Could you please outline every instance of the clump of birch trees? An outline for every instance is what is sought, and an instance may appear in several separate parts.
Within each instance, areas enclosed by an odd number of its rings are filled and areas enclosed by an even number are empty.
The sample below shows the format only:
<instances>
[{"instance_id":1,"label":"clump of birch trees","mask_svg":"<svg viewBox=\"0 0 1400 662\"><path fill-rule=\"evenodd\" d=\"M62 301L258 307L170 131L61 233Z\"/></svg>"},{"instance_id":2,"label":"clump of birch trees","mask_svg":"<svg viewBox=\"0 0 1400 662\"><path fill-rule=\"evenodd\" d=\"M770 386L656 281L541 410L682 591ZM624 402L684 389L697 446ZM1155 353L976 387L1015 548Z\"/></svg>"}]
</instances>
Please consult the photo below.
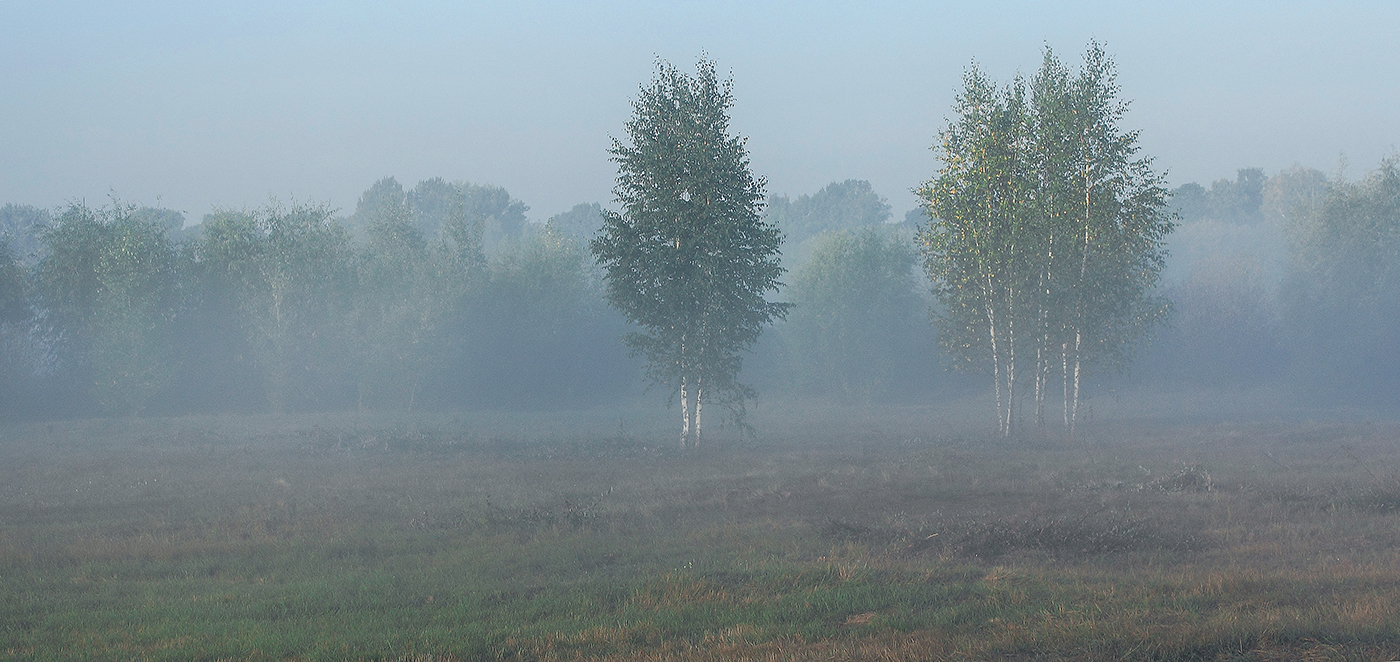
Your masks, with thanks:
<instances>
[{"instance_id":1,"label":"clump of birch trees","mask_svg":"<svg viewBox=\"0 0 1400 662\"><path fill-rule=\"evenodd\" d=\"M1138 132L1120 128L1128 103L1120 99L1113 63L1098 44L1090 43L1079 71L1073 73L1048 49L1040 69L1029 82L1020 77L1001 87L974 66L968 71L951 120L934 147L945 166L917 192L926 203L930 220L918 234L924 265L941 305L935 317L943 346L959 367L990 372L993 379L1000 434L1012 436L1026 391L1033 395L1036 424L1046 426L1053 392L1061 398L1063 427L1072 435L1079 415L1084 374L1089 367L1122 364L1134 342L1166 313L1167 303L1152 293L1165 261L1164 239L1174 226L1163 178L1153 170L1151 158L1139 155Z\"/></svg>"}]
</instances>

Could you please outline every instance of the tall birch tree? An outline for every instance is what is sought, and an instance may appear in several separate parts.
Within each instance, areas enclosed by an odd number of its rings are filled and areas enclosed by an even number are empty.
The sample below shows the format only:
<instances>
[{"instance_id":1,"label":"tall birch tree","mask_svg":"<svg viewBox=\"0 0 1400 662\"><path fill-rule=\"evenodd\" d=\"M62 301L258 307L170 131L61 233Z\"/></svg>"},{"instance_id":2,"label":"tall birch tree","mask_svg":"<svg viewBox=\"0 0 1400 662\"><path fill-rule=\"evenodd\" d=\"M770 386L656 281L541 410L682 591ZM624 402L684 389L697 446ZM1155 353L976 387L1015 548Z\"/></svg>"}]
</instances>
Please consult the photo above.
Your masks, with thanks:
<instances>
[{"instance_id":1,"label":"tall birch tree","mask_svg":"<svg viewBox=\"0 0 1400 662\"><path fill-rule=\"evenodd\" d=\"M614 191L622 211L605 213L603 231L589 246L606 273L608 301L641 330L625 336L626 345L648 359L650 379L679 393L682 412L681 446L696 446L700 441L703 404L716 401L740 408L753 391L737 381L742 351L751 346L770 322L785 315L788 304L766 301L766 294L779 286L781 231L762 217L766 181L752 173L744 139L730 134L728 110L733 104L732 81L719 81L713 61L701 60L693 77L661 61L652 80L633 102L634 116L625 126L630 144L615 139L610 151L620 170Z\"/></svg>"},{"instance_id":2,"label":"tall birch tree","mask_svg":"<svg viewBox=\"0 0 1400 662\"><path fill-rule=\"evenodd\" d=\"M935 319L943 346L963 368L987 369L993 378L999 432L1008 437L1013 431L1017 365L1018 333L1025 334L1026 277L1027 227L1030 197L1027 149L1028 129L1023 86L1019 80L1001 90L975 66L964 75L964 90L955 103L956 119L940 134L937 148L945 164L939 175L916 191L927 203L932 221L920 230L918 238L935 295L943 305Z\"/></svg>"},{"instance_id":3,"label":"tall birch tree","mask_svg":"<svg viewBox=\"0 0 1400 662\"><path fill-rule=\"evenodd\" d=\"M1122 363L1136 340L1167 312L1164 302L1151 294L1165 260L1164 239L1173 227L1162 177L1153 171L1150 158L1139 156L1138 132L1119 128L1128 104L1119 99L1113 63L1096 43L1091 43L1078 74L1070 72L1049 50L1029 87L1019 79L1001 89L974 67L966 74L953 119L934 146L945 166L917 192L926 202L931 221L918 234L926 268L943 308L936 320L943 345L965 367L986 369L993 377L999 432L1010 437L1015 423L1020 373L1029 369L1037 423L1044 426L1052 375L1058 367L1066 430L1072 434L1079 416L1084 371L1088 366Z\"/></svg>"}]
</instances>

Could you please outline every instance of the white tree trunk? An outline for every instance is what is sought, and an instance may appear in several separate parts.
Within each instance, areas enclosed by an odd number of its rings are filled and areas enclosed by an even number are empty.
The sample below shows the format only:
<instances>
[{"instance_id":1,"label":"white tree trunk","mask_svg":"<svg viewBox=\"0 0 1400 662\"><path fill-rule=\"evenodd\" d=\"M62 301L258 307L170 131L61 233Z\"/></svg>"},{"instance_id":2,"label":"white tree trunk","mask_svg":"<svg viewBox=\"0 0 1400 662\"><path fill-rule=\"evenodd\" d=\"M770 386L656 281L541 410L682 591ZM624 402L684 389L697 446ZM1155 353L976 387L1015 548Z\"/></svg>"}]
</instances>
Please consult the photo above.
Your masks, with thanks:
<instances>
[{"instance_id":1,"label":"white tree trunk","mask_svg":"<svg viewBox=\"0 0 1400 662\"><path fill-rule=\"evenodd\" d=\"M1064 427L1067 432L1071 429L1070 418L1070 391L1068 361L1068 342L1062 343L1062 381L1063 391Z\"/></svg>"},{"instance_id":2,"label":"white tree trunk","mask_svg":"<svg viewBox=\"0 0 1400 662\"><path fill-rule=\"evenodd\" d=\"M697 379L695 398L694 431L694 438L692 446L698 448L701 441L702 434L701 423L701 412L703 404L703 391L702 380Z\"/></svg>"},{"instance_id":3,"label":"white tree trunk","mask_svg":"<svg viewBox=\"0 0 1400 662\"><path fill-rule=\"evenodd\" d=\"M686 449L689 438L691 423L689 401L688 403L687 383L686 378L682 375L681 382L680 393L682 410L683 426L680 438L680 445L681 449Z\"/></svg>"},{"instance_id":4,"label":"white tree trunk","mask_svg":"<svg viewBox=\"0 0 1400 662\"><path fill-rule=\"evenodd\" d=\"M1016 317L1013 312L1015 294L1013 289L1009 289L1007 297L1008 308L1007 313L1007 353L1008 357L1006 373L1007 389L1007 401L1003 415L1004 421L1002 428L1003 436L1008 438L1012 435L1013 429L1015 398L1015 385L1017 373L1016 356L1015 325Z\"/></svg>"},{"instance_id":5,"label":"white tree trunk","mask_svg":"<svg viewBox=\"0 0 1400 662\"><path fill-rule=\"evenodd\" d=\"M1035 411L1037 428L1043 428L1045 424L1044 415L1044 397L1046 369L1045 339L1043 335L1036 347L1034 390Z\"/></svg>"},{"instance_id":6,"label":"white tree trunk","mask_svg":"<svg viewBox=\"0 0 1400 662\"><path fill-rule=\"evenodd\" d=\"M1081 335L1077 330L1075 346L1076 351L1074 363L1073 380L1073 404L1069 420L1069 433L1072 438L1074 436L1080 399L1081 373L1081 362L1080 355Z\"/></svg>"},{"instance_id":7,"label":"white tree trunk","mask_svg":"<svg viewBox=\"0 0 1400 662\"><path fill-rule=\"evenodd\" d=\"M1002 422L1003 398L1001 368L1001 356L999 352L995 310L990 300L987 306L987 314L989 322L989 328L990 342L992 353L997 416L1000 433L1004 433Z\"/></svg>"}]
</instances>

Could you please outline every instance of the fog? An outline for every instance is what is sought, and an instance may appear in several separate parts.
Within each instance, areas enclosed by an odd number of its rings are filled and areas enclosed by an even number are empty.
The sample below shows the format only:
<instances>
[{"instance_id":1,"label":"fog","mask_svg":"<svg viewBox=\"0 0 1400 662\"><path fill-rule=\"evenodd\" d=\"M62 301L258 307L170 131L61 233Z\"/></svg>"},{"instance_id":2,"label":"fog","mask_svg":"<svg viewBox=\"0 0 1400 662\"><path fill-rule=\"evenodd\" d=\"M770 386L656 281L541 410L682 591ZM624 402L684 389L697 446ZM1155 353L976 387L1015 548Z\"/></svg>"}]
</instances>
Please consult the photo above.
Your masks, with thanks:
<instances>
[{"instance_id":1,"label":"fog","mask_svg":"<svg viewBox=\"0 0 1400 662\"><path fill-rule=\"evenodd\" d=\"M14 36L0 45L0 68L8 85L0 128L0 222L9 241L4 312L6 416L18 419L102 415L309 411L532 410L608 406L667 397L646 386L646 364L618 341L631 327L606 298L607 283L590 247L614 201L615 165L607 154L656 62L713 58L734 84L733 124L766 186L766 218L783 232L781 286L768 294L795 306L744 354L741 380L766 397L857 403L928 402L988 388L981 367L957 372L939 346L938 311L914 236L928 218L914 193L940 166L930 145L948 121L961 74L973 65L999 81L1030 74L1047 46L1069 54L1093 38L1111 53L1128 111L1122 121L1164 177L1177 223L1156 293L1172 310L1132 344L1124 362L1089 368L1088 397L1131 390L1253 389L1273 393L1275 410L1331 401L1393 405L1389 199L1397 128L1385 110L1395 106L1397 64L1386 51L1397 10L1387 5L1153 9L888 6L875 10L694 4L658 11L638 5L391 9L377 6L147 6L123 12L95 5L5 2L0 15Z\"/></svg>"},{"instance_id":2,"label":"fog","mask_svg":"<svg viewBox=\"0 0 1400 662\"><path fill-rule=\"evenodd\" d=\"M0 209L0 220L10 241L4 274L4 415L11 420L142 414L374 411L531 411L631 406L640 399L660 408L666 389L647 390L644 363L619 342L630 326L606 301L606 284L588 244L603 228L603 206L582 203L539 224L525 218L526 204L504 188L431 178L407 186L388 176L367 187L348 216L320 204L271 202L251 209L213 211L192 223L178 211L113 201L48 209L11 203ZM1167 242L1172 255L1157 292L1172 303L1170 315L1133 346L1123 364L1090 366L1088 399L1147 393L1242 391L1271 394L1255 415L1322 411L1345 403L1387 413L1396 405L1395 277L1397 164L1390 158L1355 180L1299 166L1276 172L1241 167L1234 178L1180 185L1169 198L1179 226ZM772 195L766 217L783 231L784 286L770 295L795 305L745 355L741 378L766 399L862 405L954 401L990 388L984 365L961 366L941 350L929 313L937 311L914 235L926 218L914 211L895 223L890 204L865 180L845 180L793 198ZM1138 413L1164 415L1161 406Z\"/></svg>"},{"instance_id":3,"label":"fog","mask_svg":"<svg viewBox=\"0 0 1400 662\"><path fill-rule=\"evenodd\" d=\"M803 3L221 4L0 2L0 635L0 656L28 659L580 659L1394 659L1400 640L1400 162L1398 4L1208 3L1139 8L1106 3L897 3L866 7Z\"/></svg>"}]
</instances>

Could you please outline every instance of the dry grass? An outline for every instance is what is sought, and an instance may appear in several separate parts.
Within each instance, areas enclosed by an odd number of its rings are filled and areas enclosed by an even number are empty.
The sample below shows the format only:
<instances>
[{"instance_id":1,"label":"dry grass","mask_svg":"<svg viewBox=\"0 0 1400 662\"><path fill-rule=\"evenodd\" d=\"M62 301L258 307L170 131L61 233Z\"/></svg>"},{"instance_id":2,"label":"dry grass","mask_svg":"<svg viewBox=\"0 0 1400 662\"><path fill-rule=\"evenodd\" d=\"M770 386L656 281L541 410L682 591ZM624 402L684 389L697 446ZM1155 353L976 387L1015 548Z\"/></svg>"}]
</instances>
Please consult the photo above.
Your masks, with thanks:
<instances>
[{"instance_id":1,"label":"dry grass","mask_svg":"<svg viewBox=\"0 0 1400 662\"><path fill-rule=\"evenodd\" d=\"M698 454L673 451L662 423L639 417L624 425L610 412L563 418L417 418L279 417L67 422L3 430L0 452L0 659L263 659L616 659L1387 660L1400 653L1400 427L1391 423L1201 424L1098 423L1084 439L1003 442L950 432L945 415L904 408L842 417L844 427L803 422L781 427L780 412L764 412L758 427L788 434L717 440Z\"/></svg>"}]
</instances>

